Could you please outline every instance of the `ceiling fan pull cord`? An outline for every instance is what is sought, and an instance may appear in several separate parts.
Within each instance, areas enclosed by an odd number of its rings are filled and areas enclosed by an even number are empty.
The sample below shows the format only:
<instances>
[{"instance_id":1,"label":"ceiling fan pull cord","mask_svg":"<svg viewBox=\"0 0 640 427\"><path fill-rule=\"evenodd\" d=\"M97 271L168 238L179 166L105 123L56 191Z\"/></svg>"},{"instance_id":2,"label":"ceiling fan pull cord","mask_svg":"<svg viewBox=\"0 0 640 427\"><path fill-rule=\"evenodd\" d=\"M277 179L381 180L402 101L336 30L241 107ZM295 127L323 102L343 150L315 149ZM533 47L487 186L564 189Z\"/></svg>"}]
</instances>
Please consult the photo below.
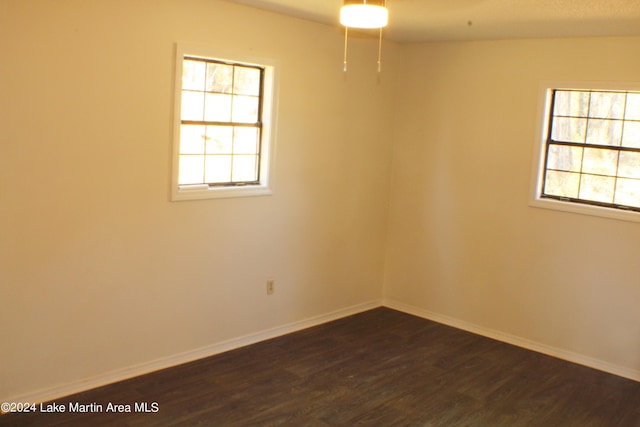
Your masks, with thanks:
<instances>
[{"instance_id":1,"label":"ceiling fan pull cord","mask_svg":"<svg viewBox=\"0 0 640 427\"><path fill-rule=\"evenodd\" d=\"M347 72L347 57L348 37L348 28L349 27L345 26L345 38L344 49L343 68L343 72Z\"/></svg>"},{"instance_id":2,"label":"ceiling fan pull cord","mask_svg":"<svg viewBox=\"0 0 640 427\"><path fill-rule=\"evenodd\" d=\"M382 28L380 28L379 33L379 40L378 59L378 63L377 61L378 69L378 73L382 72L381 71L381 63L382 43Z\"/></svg>"}]
</instances>

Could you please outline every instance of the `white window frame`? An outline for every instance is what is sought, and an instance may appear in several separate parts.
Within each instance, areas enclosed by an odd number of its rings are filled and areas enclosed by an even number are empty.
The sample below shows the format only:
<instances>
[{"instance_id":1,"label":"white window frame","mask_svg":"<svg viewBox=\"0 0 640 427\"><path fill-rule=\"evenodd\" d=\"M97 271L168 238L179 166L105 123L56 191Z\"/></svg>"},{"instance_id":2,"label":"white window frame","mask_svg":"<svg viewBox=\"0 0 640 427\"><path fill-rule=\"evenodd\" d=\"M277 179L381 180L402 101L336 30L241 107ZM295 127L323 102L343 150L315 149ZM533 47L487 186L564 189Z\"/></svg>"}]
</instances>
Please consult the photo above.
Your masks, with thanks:
<instances>
[{"instance_id":1,"label":"white window frame","mask_svg":"<svg viewBox=\"0 0 640 427\"><path fill-rule=\"evenodd\" d=\"M572 202L541 197L544 182L546 146L550 123L550 110L554 90L593 90L616 91L640 91L640 83L601 82L551 81L547 81L540 84L538 96L538 106L536 126L536 134L534 146L529 202L529 206L581 214L636 222L640 222L640 212L626 210Z\"/></svg>"},{"instance_id":2,"label":"white window frame","mask_svg":"<svg viewBox=\"0 0 640 427\"><path fill-rule=\"evenodd\" d=\"M174 92L173 145L172 156L171 201L258 196L272 195L273 191L273 172L275 156L275 148L277 97L276 61L272 59L253 56L235 52L226 52L201 46L182 43L176 43L176 58ZM192 185L181 185L178 180L179 172L181 113L183 61L187 57L197 57L264 67L262 123L259 184L255 185L235 186L210 186L206 184Z\"/></svg>"}]
</instances>

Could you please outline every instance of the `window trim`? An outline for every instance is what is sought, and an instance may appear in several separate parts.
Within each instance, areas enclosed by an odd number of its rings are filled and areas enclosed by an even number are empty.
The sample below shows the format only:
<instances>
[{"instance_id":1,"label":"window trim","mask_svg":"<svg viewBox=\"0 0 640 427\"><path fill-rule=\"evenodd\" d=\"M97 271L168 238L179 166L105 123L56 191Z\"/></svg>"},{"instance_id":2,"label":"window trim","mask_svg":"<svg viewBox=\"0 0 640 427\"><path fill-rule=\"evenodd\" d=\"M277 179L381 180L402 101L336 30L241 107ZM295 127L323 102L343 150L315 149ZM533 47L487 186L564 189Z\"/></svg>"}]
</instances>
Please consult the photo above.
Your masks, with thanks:
<instances>
[{"instance_id":1,"label":"window trim","mask_svg":"<svg viewBox=\"0 0 640 427\"><path fill-rule=\"evenodd\" d=\"M608 82L545 81L540 83L538 94L538 100L536 124L536 133L532 161L532 165L530 183L529 206L567 212L627 221L640 222L640 212L611 207L599 206L594 204L580 203L569 200L561 200L542 196L544 181L546 157L546 145L549 132L551 117L550 111L554 90L565 90L640 91L640 83Z\"/></svg>"},{"instance_id":2,"label":"window trim","mask_svg":"<svg viewBox=\"0 0 640 427\"><path fill-rule=\"evenodd\" d=\"M272 59L252 56L236 52L226 52L201 46L182 43L176 43L176 54L174 92L173 138L172 147L171 201L193 200L221 198L264 196L273 194L273 169L275 161L275 139L276 135L277 91L276 61ZM258 184L218 186L211 186L207 184L183 185L178 184L180 145L180 140L183 60L190 57L195 57L214 60L260 67L264 68L263 83L262 125L259 169L260 173Z\"/></svg>"}]
</instances>

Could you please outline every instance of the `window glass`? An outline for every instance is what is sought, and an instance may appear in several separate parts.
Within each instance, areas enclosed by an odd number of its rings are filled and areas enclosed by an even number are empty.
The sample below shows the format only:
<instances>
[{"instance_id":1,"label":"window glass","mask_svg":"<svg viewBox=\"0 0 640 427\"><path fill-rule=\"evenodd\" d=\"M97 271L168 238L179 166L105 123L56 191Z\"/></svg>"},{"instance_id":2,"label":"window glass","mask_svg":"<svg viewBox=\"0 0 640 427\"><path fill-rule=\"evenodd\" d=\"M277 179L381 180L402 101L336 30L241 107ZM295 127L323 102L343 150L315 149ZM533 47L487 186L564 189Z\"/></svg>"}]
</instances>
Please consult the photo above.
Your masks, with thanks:
<instances>
[{"instance_id":1,"label":"window glass","mask_svg":"<svg viewBox=\"0 0 640 427\"><path fill-rule=\"evenodd\" d=\"M263 72L263 68L244 64L228 63L212 59L194 58L184 58L183 65L181 100L181 119L179 149L179 184L217 185L228 186L239 184L259 184L258 167L261 154L261 114Z\"/></svg>"},{"instance_id":2,"label":"window glass","mask_svg":"<svg viewBox=\"0 0 640 427\"><path fill-rule=\"evenodd\" d=\"M627 91L583 90L553 90L551 107L547 113L550 118L544 159L543 178L539 197L627 210L640 210L640 93Z\"/></svg>"}]
</instances>

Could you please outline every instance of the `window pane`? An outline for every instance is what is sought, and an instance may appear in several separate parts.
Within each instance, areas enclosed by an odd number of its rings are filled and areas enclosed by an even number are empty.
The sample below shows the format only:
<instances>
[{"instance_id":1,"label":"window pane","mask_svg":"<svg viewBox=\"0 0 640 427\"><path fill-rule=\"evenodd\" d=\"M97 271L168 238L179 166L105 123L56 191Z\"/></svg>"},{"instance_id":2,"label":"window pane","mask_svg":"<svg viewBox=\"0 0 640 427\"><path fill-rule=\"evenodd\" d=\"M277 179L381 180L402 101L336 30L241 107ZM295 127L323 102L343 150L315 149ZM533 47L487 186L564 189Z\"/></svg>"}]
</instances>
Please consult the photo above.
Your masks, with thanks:
<instances>
[{"instance_id":1,"label":"window pane","mask_svg":"<svg viewBox=\"0 0 640 427\"><path fill-rule=\"evenodd\" d=\"M204 171L204 156L186 155L181 155L179 163L179 173L178 184L199 184L203 183Z\"/></svg>"},{"instance_id":2,"label":"window pane","mask_svg":"<svg viewBox=\"0 0 640 427\"><path fill-rule=\"evenodd\" d=\"M609 203L613 203L613 197L615 185L615 178L583 174L581 180L579 198L587 200Z\"/></svg>"},{"instance_id":3,"label":"window pane","mask_svg":"<svg viewBox=\"0 0 640 427\"><path fill-rule=\"evenodd\" d=\"M582 147L575 147L555 145L550 145L547 161L547 168L552 169L567 171L580 172L583 152Z\"/></svg>"},{"instance_id":4,"label":"window pane","mask_svg":"<svg viewBox=\"0 0 640 427\"><path fill-rule=\"evenodd\" d=\"M181 119L184 120L203 120L204 102L204 92L195 92L183 91L182 94Z\"/></svg>"},{"instance_id":5,"label":"window pane","mask_svg":"<svg viewBox=\"0 0 640 427\"><path fill-rule=\"evenodd\" d=\"M205 82L205 63L201 61L184 60L183 67L182 86L183 90L190 90L203 91Z\"/></svg>"},{"instance_id":6,"label":"window pane","mask_svg":"<svg viewBox=\"0 0 640 427\"><path fill-rule=\"evenodd\" d=\"M596 202L613 207L629 206L640 209L640 93L636 92L572 90L555 90L549 138L545 155L544 186L541 195L564 197L586 202Z\"/></svg>"},{"instance_id":7,"label":"window pane","mask_svg":"<svg viewBox=\"0 0 640 427\"><path fill-rule=\"evenodd\" d=\"M204 154L205 138L206 138L205 131L205 126L193 125L181 125L180 134L180 154Z\"/></svg>"},{"instance_id":8,"label":"window pane","mask_svg":"<svg viewBox=\"0 0 640 427\"><path fill-rule=\"evenodd\" d=\"M210 92L227 93L232 93L233 77L233 66L224 64L207 63L207 67L206 90Z\"/></svg>"},{"instance_id":9,"label":"window pane","mask_svg":"<svg viewBox=\"0 0 640 427\"><path fill-rule=\"evenodd\" d=\"M208 121L229 122L231 118L231 95L206 93L206 107L204 120Z\"/></svg>"},{"instance_id":10,"label":"window pane","mask_svg":"<svg viewBox=\"0 0 640 427\"><path fill-rule=\"evenodd\" d=\"M250 96L233 96L233 112L232 119L234 122L245 123L256 123L258 118L258 108L259 98Z\"/></svg>"},{"instance_id":11,"label":"window pane","mask_svg":"<svg viewBox=\"0 0 640 427\"><path fill-rule=\"evenodd\" d=\"M621 144L622 128L622 121L614 120L591 119L589 122L586 142L592 144L607 145L618 146Z\"/></svg>"},{"instance_id":12,"label":"window pane","mask_svg":"<svg viewBox=\"0 0 640 427\"><path fill-rule=\"evenodd\" d=\"M230 63L224 60L197 58L183 58L182 84L180 91L181 112L180 137L178 151L178 181L180 185L193 184L218 184L222 186L232 185L237 182L253 183L259 180L261 145L261 125L262 79L263 69L254 65Z\"/></svg>"},{"instance_id":13,"label":"window pane","mask_svg":"<svg viewBox=\"0 0 640 427\"><path fill-rule=\"evenodd\" d=\"M577 198L578 196L580 175L576 173L553 171L547 171L545 182L544 194L557 196Z\"/></svg>"},{"instance_id":14,"label":"window pane","mask_svg":"<svg viewBox=\"0 0 640 427\"><path fill-rule=\"evenodd\" d=\"M620 152L618 174L618 176L629 178L640 178L640 153L630 152Z\"/></svg>"},{"instance_id":15,"label":"window pane","mask_svg":"<svg viewBox=\"0 0 640 427\"><path fill-rule=\"evenodd\" d=\"M231 154L232 152L233 128L230 126L208 126L207 129L206 154Z\"/></svg>"},{"instance_id":16,"label":"window pane","mask_svg":"<svg viewBox=\"0 0 640 427\"><path fill-rule=\"evenodd\" d=\"M616 189L615 202L617 204L636 207L640 207L640 180L636 180L620 178L617 181Z\"/></svg>"},{"instance_id":17,"label":"window pane","mask_svg":"<svg viewBox=\"0 0 640 427\"><path fill-rule=\"evenodd\" d=\"M237 155L233 157L233 174L232 179L235 181L253 181L257 180L257 156L253 155Z\"/></svg>"},{"instance_id":18,"label":"window pane","mask_svg":"<svg viewBox=\"0 0 640 427\"><path fill-rule=\"evenodd\" d=\"M587 117L589 104L589 92L567 91L555 91L554 108L554 115L559 116Z\"/></svg>"},{"instance_id":19,"label":"window pane","mask_svg":"<svg viewBox=\"0 0 640 427\"><path fill-rule=\"evenodd\" d=\"M640 120L640 94L634 93L627 94L625 118L629 120Z\"/></svg>"},{"instance_id":20,"label":"window pane","mask_svg":"<svg viewBox=\"0 0 640 427\"><path fill-rule=\"evenodd\" d=\"M231 181L231 169L232 155L206 155L206 162L205 179L207 183L227 183Z\"/></svg>"},{"instance_id":21,"label":"window pane","mask_svg":"<svg viewBox=\"0 0 640 427\"><path fill-rule=\"evenodd\" d=\"M259 96L260 94L260 69L241 67L235 67L234 92L235 94Z\"/></svg>"},{"instance_id":22,"label":"window pane","mask_svg":"<svg viewBox=\"0 0 640 427\"><path fill-rule=\"evenodd\" d=\"M552 139L556 141L575 142L581 143L585 142L586 129L587 119L563 118L557 117L553 119Z\"/></svg>"},{"instance_id":23,"label":"window pane","mask_svg":"<svg viewBox=\"0 0 640 427\"><path fill-rule=\"evenodd\" d=\"M626 93L606 92L592 92L590 106L589 117L600 118L606 118L621 119L623 118Z\"/></svg>"},{"instance_id":24,"label":"window pane","mask_svg":"<svg viewBox=\"0 0 640 427\"><path fill-rule=\"evenodd\" d=\"M234 154L258 154L258 129L251 127L236 127L234 134L234 145L233 150Z\"/></svg>"},{"instance_id":25,"label":"window pane","mask_svg":"<svg viewBox=\"0 0 640 427\"><path fill-rule=\"evenodd\" d=\"M589 148L585 148L582 169L582 173L588 173L615 176L617 168L618 152L613 150Z\"/></svg>"},{"instance_id":26,"label":"window pane","mask_svg":"<svg viewBox=\"0 0 640 427\"><path fill-rule=\"evenodd\" d=\"M631 122L629 121L624 123L624 129L623 134L622 145L626 147L631 147L640 148L640 122Z\"/></svg>"}]
</instances>

